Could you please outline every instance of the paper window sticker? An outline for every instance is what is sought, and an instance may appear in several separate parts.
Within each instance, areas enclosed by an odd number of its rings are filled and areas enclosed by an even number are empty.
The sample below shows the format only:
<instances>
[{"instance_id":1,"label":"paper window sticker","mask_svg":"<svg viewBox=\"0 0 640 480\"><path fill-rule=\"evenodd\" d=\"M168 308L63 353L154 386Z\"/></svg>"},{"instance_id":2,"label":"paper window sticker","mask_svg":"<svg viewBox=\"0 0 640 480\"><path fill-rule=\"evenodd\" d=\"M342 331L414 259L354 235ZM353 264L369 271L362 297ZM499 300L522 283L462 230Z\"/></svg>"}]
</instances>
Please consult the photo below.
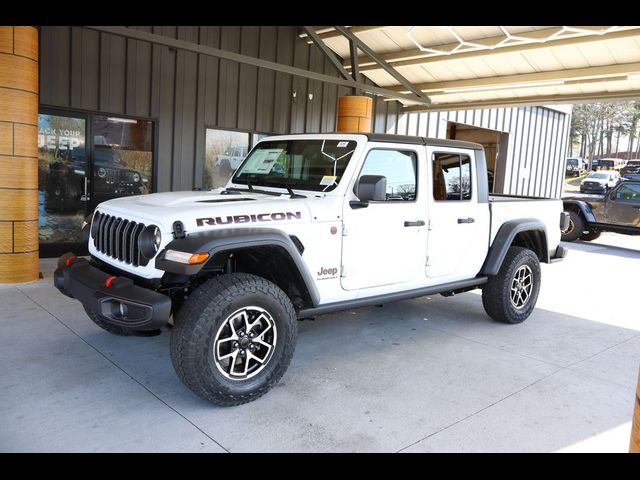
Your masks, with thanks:
<instances>
[{"instance_id":1,"label":"paper window sticker","mask_svg":"<svg viewBox=\"0 0 640 480\"><path fill-rule=\"evenodd\" d=\"M333 185L335 182L337 178L337 176L324 175L320 182L320 185L327 186Z\"/></svg>"}]
</instances>

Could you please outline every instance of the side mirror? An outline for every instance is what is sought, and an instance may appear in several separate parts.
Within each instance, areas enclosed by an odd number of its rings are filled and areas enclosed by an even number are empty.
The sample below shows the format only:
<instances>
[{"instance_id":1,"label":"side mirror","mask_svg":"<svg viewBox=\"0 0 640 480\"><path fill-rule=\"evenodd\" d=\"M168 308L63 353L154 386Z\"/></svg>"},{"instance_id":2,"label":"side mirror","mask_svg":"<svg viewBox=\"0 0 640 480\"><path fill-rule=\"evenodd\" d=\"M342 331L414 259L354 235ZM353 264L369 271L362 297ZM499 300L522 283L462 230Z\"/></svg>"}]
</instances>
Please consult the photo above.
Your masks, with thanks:
<instances>
[{"instance_id":1,"label":"side mirror","mask_svg":"<svg viewBox=\"0 0 640 480\"><path fill-rule=\"evenodd\" d=\"M359 179L356 185L355 193L361 202L378 201L386 201L386 190L387 180L385 176L375 175L362 175Z\"/></svg>"}]
</instances>

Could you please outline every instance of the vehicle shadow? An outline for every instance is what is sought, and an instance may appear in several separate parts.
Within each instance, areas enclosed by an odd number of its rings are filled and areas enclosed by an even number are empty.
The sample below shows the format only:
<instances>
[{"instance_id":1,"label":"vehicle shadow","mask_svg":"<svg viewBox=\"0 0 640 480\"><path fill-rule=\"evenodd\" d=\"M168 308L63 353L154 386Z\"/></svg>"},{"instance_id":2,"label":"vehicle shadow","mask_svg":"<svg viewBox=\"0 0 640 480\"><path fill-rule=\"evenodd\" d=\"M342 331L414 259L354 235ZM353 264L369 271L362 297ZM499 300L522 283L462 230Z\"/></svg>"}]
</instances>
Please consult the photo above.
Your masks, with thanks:
<instances>
[{"instance_id":1,"label":"vehicle shadow","mask_svg":"<svg viewBox=\"0 0 640 480\"><path fill-rule=\"evenodd\" d=\"M599 254L616 256L624 258L640 259L640 237L638 241L639 247L637 250L603 243L599 243L595 241L591 241L561 242L563 246L564 246L570 250L575 250L592 253Z\"/></svg>"}]
</instances>

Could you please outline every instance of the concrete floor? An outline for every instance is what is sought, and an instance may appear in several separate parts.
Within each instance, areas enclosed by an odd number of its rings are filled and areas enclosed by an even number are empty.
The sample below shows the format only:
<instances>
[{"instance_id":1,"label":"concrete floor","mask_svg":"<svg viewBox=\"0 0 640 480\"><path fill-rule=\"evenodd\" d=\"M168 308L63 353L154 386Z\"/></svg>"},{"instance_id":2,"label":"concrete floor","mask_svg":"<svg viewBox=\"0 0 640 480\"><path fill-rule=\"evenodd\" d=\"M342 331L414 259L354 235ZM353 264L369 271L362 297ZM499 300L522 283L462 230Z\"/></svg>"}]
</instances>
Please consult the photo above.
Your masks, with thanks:
<instances>
[{"instance_id":1,"label":"concrete floor","mask_svg":"<svg viewBox=\"0 0 640 480\"><path fill-rule=\"evenodd\" d=\"M479 294L472 292L450 298L435 296L332 315L301 323L297 348L290 367L279 385L258 401L235 408L219 408L202 401L181 384L172 368L168 351L169 336L121 338L104 332L87 319L79 303L60 295L52 285L53 261L42 260L43 280L28 285L0 287L0 419L0 452L183 452L299 451L470 452L627 451L640 355L640 318L637 305L640 238L605 234L596 242L567 244L571 251L564 262L543 266L543 281L537 310L524 324L511 326L492 322L484 313Z\"/></svg>"}]
</instances>

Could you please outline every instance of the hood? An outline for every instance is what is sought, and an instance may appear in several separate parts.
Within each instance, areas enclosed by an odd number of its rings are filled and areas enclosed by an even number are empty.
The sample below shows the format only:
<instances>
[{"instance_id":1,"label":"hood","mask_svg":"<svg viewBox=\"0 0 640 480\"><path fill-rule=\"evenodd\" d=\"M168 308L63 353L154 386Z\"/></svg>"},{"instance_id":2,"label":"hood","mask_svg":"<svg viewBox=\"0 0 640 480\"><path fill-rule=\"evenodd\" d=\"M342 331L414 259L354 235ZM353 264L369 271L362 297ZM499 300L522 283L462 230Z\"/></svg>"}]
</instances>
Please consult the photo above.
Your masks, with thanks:
<instances>
[{"instance_id":1,"label":"hood","mask_svg":"<svg viewBox=\"0 0 640 480\"><path fill-rule=\"evenodd\" d=\"M307 203L309 198L290 198L289 194L273 195L251 192L234 192L230 194L222 194L223 188L212 191L193 191L158 193L116 198L102 203L95 209L127 218L142 220L146 223L157 224L166 231L171 231L173 223L178 220L182 222L186 231L209 230L217 225L226 228L240 226L268 226L276 222L299 222L310 221L310 211Z\"/></svg>"},{"instance_id":2,"label":"hood","mask_svg":"<svg viewBox=\"0 0 640 480\"><path fill-rule=\"evenodd\" d=\"M589 203L593 202L598 203L603 202L605 195L601 194L600 195L594 194L579 194L575 194L570 196L563 196L561 200L572 200L583 201Z\"/></svg>"}]
</instances>

